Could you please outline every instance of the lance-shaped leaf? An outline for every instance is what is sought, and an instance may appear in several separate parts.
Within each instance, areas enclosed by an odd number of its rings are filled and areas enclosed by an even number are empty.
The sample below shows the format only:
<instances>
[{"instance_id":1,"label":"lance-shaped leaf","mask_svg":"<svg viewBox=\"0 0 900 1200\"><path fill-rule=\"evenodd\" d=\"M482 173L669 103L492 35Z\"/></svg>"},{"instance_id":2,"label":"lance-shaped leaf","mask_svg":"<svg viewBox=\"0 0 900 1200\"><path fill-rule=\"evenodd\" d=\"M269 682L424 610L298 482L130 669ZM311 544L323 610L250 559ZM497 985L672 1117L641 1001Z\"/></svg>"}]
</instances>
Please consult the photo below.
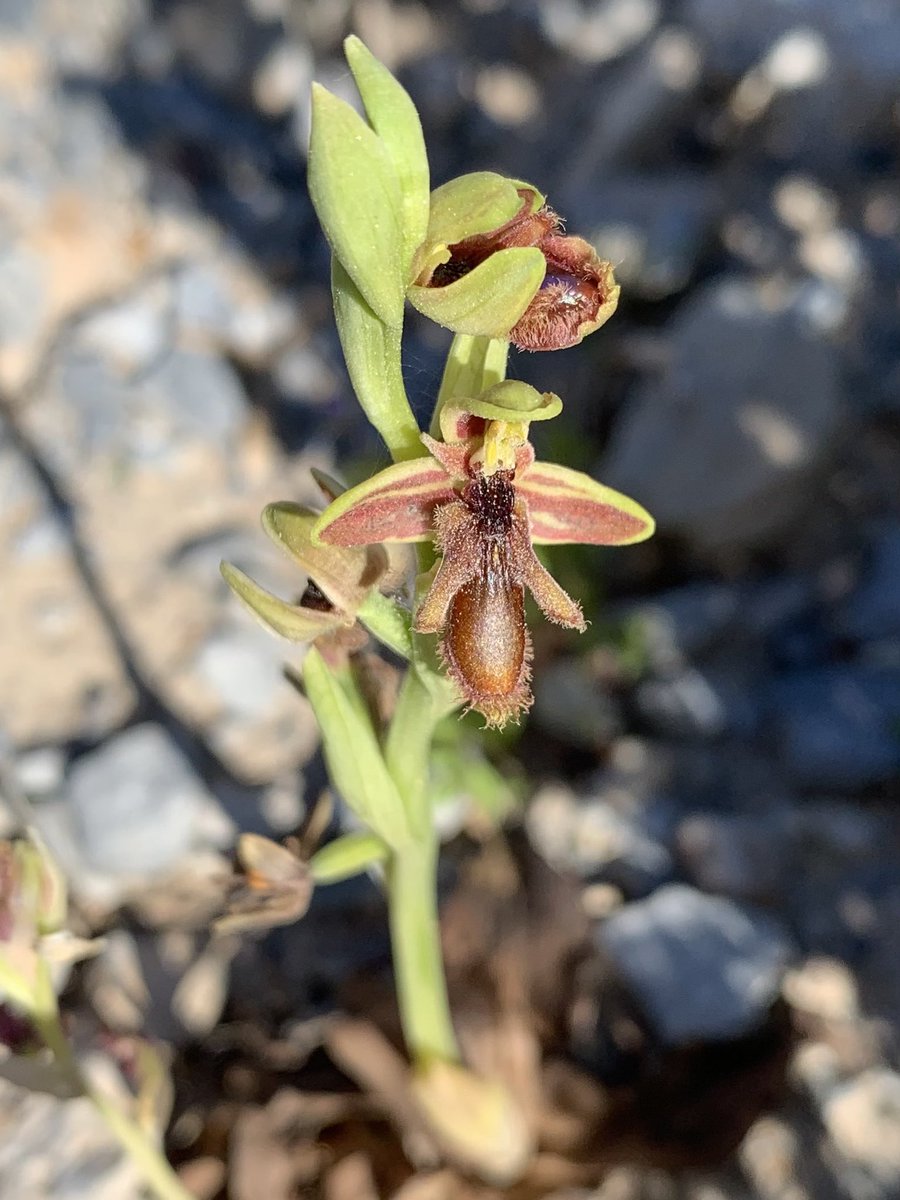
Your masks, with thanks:
<instances>
[{"instance_id":1,"label":"lance-shaped leaf","mask_svg":"<svg viewBox=\"0 0 900 1200\"><path fill-rule=\"evenodd\" d=\"M374 730L350 673L331 670L313 646L304 659L302 674L303 688L312 706L321 730L326 761L331 779L345 800L365 823L394 848L404 845L409 839L409 825L402 800L386 765Z\"/></svg>"},{"instance_id":2,"label":"lance-shaped leaf","mask_svg":"<svg viewBox=\"0 0 900 1200\"><path fill-rule=\"evenodd\" d=\"M500 339L505 338L523 315L538 291L545 276L546 262L542 251L534 246L500 249L454 282L438 287L410 286L406 292L411 304L424 315L454 332Z\"/></svg>"},{"instance_id":3,"label":"lance-shaped leaf","mask_svg":"<svg viewBox=\"0 0 900 1200\"><path fill-rule=\"evenodd\" d=\"M414 252L425 239L429 217L429 165L419 116L409 95L384 65L375 58L358 37L350 36L344 42L345 53L364 104L369 121L383 142L392 161L399 186L402 212L401 233L405 249L404 267L408 276Z\"/></svg>"},{"instance_id":4,"label":"lance-shaped leaf","mask_svg":"<svg viewBox=\"0 0 900 1200\"><path fill-rule=\"evenodd\" d=\"M409 404L401 371L399 326L386 325L374 311L336 256L332 263L332 292L336 322L343 352L353 389L368 419L383 439L395 461L413 458L422 453L418 425Z\"/></svg>"},{"instance_id":5,"label":"lance-shaped leaf","mask_svg":"<svg viewBox=\"0 0 900 1200\"><path fill-rule=\"evenodd\" d=\"M349 547L384 542L417 542L431 538L434 505L446 503L455 497L452 483L445 470L432 457L395 464L339 496L318 519L313 528L312 538L330 545Z\"/></svg>"},{"instance_id":6,"label":"lance-shaped leaf","mask_svg":"<svg viewBox=\"0 0 900 1200\"><path fill-rule=\"evenodd\" d=\"M233 565L223 562L220 566L221 574L235 595L255 618L268 630L293 642L303 642L310 641L341 626L353 625L353 616L333 609L324 611L299 605L291 605L270 593Z\"/></svg>"},{"instance_id":7,"label":"lance-shaped leaf","mask_svg":"<svg viewBox=\"0 0 900 1200\"><path fill-rule=\"evenodd\" d=\"M394 164L385 143L349 105L314 83L309 158L309 192L330 246L373 311L389 326L402 325L403 293L406 280L404 239L401 230L401 196Z\"/></svg>"},{"instance_id":8,"label":"lance-shaped leaf","mask_svg":"<svg viewBox=\"0 0 900 1200\"><path fill-rule=\"evenodd\" d=\"M321 545L314 534L321 514L291 502L276 502L265 507L262 516L263 528L276 544L292 556L314 581L334 607L344 613L354 614L373 586L382 578L388 567L387 553L375 544L362 549L334 544Z\"/></svg>"},{"instance_id":9,"label":"lance-shaped leaf","mask_svg":"<svg viewBox=\"0 0 900 1200\"><path fill-rule=\"evenodd\" d=\"M389 855L389 848L383 840L372 833L359 831L343 835L317 850L311 859L309 865L312 876L317 884L327 884L341 881L359 874L373 866L385 862Z\"/></svg>"},{"instance_id":10,"label":"lance-shaped leaf","mask_svg":"<svg viewBox=\"0 0 900 1200\"><path fill-rule=\"evenodd\" d=\"M595 481L589 475L555 464L535 462L516 481L517 492L527 501L532 540L535 544L553 544L578 543L600 545L625 545L642 541L650 537L656 527L652 517L634 500Z\"/></svg>"}]
</instances>

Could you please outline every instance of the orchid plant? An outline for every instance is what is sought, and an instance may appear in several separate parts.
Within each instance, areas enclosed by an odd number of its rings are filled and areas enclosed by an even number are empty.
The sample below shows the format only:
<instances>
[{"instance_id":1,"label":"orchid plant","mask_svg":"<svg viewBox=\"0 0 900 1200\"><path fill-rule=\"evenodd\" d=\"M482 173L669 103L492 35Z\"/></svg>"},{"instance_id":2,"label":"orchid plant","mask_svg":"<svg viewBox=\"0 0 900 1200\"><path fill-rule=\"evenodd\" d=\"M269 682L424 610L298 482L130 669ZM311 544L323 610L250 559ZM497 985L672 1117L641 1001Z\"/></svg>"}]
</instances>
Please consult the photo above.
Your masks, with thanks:
<instances>
[{"instance_id":1,"label":"orchid plant","mask_svg":"<svg viewBox=\"0 0 900 1200\"><path fill-rule=\"evenodd\" d=\"M575 345L611 317L619 296L612 269L584 239L564 234L561 221L533 185L489 172L470 173L429 192L429 169L419 117L408 94L356 37L344 44L366 115L315 85L308 174L311 196L331 249L334 311L348 372L359 403L387 446L394 464L349 490L317 474L326 505L321 513L287 501L269 505L262 516L266 533L295 559L310 581L297 604L268 593L234 566L223 564L225 578L238 597L268 629L292 641L309 643L297 677L318 718L330 779L361 825L301 861L284 847L245 837L239 848L248 881L229 927L294 921L303 912L312 888L377 866L385 878L400 1012L420 1103L458 1154L482 1170L485 1144L496 1174L498 1137L509 1146L510 1100L489 1082L478 1080L468 1136L446 1127L441 1096L477 1085L463 1069L448 1006L440 949L436 894L437 837L430 770L435 729L454 710L473 709L492 727L518 720L530 705L531 642L524 615L527 590L550 621L581 631L587 626L581 609L544 568L533 547L548 544L626 545L650 537L654 523L638 503L563 465L536 461L529 439L529 424L558 417L561 399L505 377L508 349L551 350ZM400 355L405 301L454 333L429 432L420 431L405 392ZM361 652L371 636L407 664L391 712L375 711L360 674ZM396 544L417 543L407 576L398 580Z\"/></svg>"}]
</instances>

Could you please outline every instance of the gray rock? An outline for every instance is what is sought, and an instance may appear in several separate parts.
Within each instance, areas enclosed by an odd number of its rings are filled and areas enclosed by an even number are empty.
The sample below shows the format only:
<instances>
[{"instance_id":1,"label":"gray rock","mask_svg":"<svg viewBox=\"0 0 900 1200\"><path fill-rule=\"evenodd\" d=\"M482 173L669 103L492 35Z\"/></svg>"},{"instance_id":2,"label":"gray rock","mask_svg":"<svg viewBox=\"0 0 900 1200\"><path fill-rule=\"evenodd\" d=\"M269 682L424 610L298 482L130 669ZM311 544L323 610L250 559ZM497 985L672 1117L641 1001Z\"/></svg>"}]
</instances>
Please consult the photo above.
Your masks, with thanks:
<instances>
[{"instance_id":1,"label":"gray rock","mask_svg":"<svg viewBox=\"0 0 900 1200\"><path fill-rule=\"evenodd\" d=\"M590 208L587 221L581 220L577 207L568 206L571 228L582 228L589 231L587 235L603 256L616 263L616 276L630 297L654 300L667 297L684 289L693 275L706 242L710 235L720 206L715 187L707 177L683 173L659 176L648 174L615 179L607 185L591 189L589 197ZM597 224L597 214L602 214L601 222Z\"/></svg>"},{"instance_id":2,"label":"gray rock","mask_svg":"<svg viewBox=\"0 0 900 1200\"><path fill-rule=\"evenodd\" d=\"M189 850L205 809L215 802L161 727L148 723L127 730L77 760L70 771L66 789L86 860L95 868L115 874L163 871Z\"/></svg>"},{"instance_id":3,"label":"gray rock","mask_svg":"<svg viewBox=\"0 0 900 1200\"><path fill-rule=\"evenodd\" d=\"M900 520L882 524L875 533L870 550L870 557L859 584L836 615L836 628L844 636L861 641L870 641L900 637Z\"/></svg>"},{"instance_id":4,"label":"gray rock","mask_svg":"<svg viewBox=\"0 0 900 1200\"><path fill-rule=\"evenodd\" d=\"M788 936L775 920L718 897L709 896L685 885L675 884L661 888L647 899L621 908L597 929L597 939L631 989L660 1041L669 1045L730 1039L748 1034L760 1026L779 992L781 978L793 952Z\"/></svg>"},{"instance_id":5,"label":"gray rock","mask_svg":"<svg viewBox=\"0 0 900 1200\"><path fill-rule=\"evenodd\" d=\"M832 789L857 789L883 782L900 771L900 671L850 664L799 671L775 682L771 688L771 715L785 771L792 782L799 786Z\"/></svg>"},{"instance_id":6,"label":"gray rock","mask_svg":"<svg viewBox=\"0 0 900 1200\"><path fill-rule=\"evenodd\" d=\"M792 850L792 826L787 814L731 814L705 813L690 816L681 822L676 832L676 843L679 856L693 882L703 889L744 900L759 901L778 896L788 874Z\"/></svg>"},{"instance_id":7,"label":"gray rock","mask_svg":"<svg viewBox=\"0 0 900 1200\"><path fill-rule=\"evenodd\" d=\"M630 897L643 896L672 878L674 867L671 855L665 845L653 838L599 797L580 798L562 786L547 786L539 791L529 806L526 818L527 828L532 842L543 856L561 870L574 873L586 881L612 883Z\"/></svg>"},{"instance_id":8,"label":"gray rock","mask_svg":"<svg viewBox=\"0 0 900 1200\"><path fill-rule=\"evenodd\" d=\"M810 497L813 473L823 463L837 432L841 411L836 357L832 346L808 326L794 291L766 293L745 279L730 278L709 285L688 300L670 324L670 363L660 377L645 381L615 432L599 477L641 499L665 530L676 531L707 549L739 548L766 541L800 513Z\"/></svg>"},{"instance_id":9,"label":"gray rock","mask_svg":"<svg viewBox=\"0 0 900 1200\"><path fill-rule=\"evenodd\" d=\"M593 750L609 743L622 730L622 718L615 697L592 674L589 663L577 658L561 658L549 664L536 675L534 682L534 718L540 727L567 744Z\"/></svg>"},{"instance_id":10,"label":"gray rock","mask_svg":"<svg viewBox=\"0 0 900 1200\"><path fill-rule=\"evenodd\" d=\"M664 677L645 679L635 688L634 697L637 708L644 720L650 724L655 732L668 737L709 739L721 736L728 727L728 713L722 699L704 674L694 668L687 668Z\"/></svg>"},{"instance_id":11,"label":"gray rock","mask_svg":"<svg viewBox=\"0 0 900 1200\"><path fill-rule=\"evenodd\" d=\"M206 640L196 657L195 668L199 677L217 696L228 715L243 720L259 719L271 708L283 683L284 645L267 635L265 631L252 627L219 630Z\"/></svg>"}]
</instances>

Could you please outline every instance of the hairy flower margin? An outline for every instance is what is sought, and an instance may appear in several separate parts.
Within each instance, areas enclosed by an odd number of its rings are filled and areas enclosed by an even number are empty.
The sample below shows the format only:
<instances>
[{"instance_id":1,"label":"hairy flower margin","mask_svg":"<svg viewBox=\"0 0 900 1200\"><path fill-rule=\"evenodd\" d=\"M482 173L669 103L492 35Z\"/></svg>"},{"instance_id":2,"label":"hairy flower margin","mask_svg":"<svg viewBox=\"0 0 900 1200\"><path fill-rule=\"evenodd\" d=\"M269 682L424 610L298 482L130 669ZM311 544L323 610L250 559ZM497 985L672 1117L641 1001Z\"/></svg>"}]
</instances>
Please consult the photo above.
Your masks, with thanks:
<instances>
[{"instance_id":1,"label":"hairy flower margin","mask_svg":"<svg viewBox=\"0 0 900 1200\"><path fill-rule=\"evenodd\" d=\"M434 540L442 559L416 612L414 627L421 634L438 633L441 659L467 705L481 713L489 726L501 726L530 708L531 641L525 620L524 597L527 589L550 621L582 631L587 627L581 610L540 563L532 547L536 544L628 545L648 538L655 528L652 519L639 504L582 474L558 464L536 462L528 436L529 422L555 416L562 406L558 397L515 381L503 381L476 398L455 401L441 409L441 440L421 435L429 456L393 465L337 498L312 527L312 540L339 548Z\"/></svg>"}]
</instances>

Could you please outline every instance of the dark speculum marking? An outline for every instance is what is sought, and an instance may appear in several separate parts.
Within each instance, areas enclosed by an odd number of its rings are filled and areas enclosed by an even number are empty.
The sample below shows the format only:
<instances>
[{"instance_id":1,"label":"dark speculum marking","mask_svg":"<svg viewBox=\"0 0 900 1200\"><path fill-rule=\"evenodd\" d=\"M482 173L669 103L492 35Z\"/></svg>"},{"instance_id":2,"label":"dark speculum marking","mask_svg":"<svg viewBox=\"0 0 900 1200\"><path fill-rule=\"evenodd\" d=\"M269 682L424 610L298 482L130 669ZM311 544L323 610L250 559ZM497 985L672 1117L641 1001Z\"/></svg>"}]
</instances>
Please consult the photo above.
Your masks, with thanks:
<instances>
[{"instance_id":1,"label":"dark speculum marking","mask_svg":"<svg viewBox=\"0 0 900 1200\"><path fill-rule=\"evenodd\" d=\"M512 481L513 473L509 471L498 471L491 475L477 474L463 491L463 500L476 520L480 536L490 540L506 538L512 526L512 518L515 499L515 491Z\"/></svg>"},{"instance_id":2,"label":"dark speculum marking","mask_svg":"<svg viewBox=\"0 0 900 1200\"><path fill-rule=\"evenodd\" d=\"M300 607L326 613L334 611L334 606L313 580L309 580L299 602Z\"/></svg>"}]
</instances>

